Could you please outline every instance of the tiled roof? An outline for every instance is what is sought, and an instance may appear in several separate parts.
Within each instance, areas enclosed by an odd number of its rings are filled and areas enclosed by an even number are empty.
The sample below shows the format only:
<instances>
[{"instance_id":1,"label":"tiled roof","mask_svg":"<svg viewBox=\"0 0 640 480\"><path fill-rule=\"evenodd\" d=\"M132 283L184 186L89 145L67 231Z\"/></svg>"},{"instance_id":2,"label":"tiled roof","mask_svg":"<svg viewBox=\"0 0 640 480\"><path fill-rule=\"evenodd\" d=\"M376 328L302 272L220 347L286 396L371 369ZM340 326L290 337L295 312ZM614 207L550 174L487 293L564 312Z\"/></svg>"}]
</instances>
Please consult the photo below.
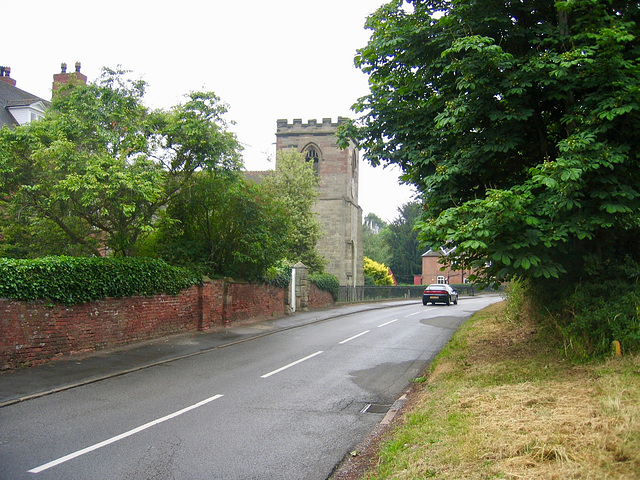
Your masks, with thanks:
<instances>
[{"instance_id":1,"label":"tiled roof","mask_svg":"<svg viewBox=\"0 0 640 480\"><path fill-rule=\"evenodd\" d=\"M50 104L50 102L37 96L22 90L10 84L0 80L0 126L5 125L16 125L15 120L6 107L27 106L40 101L44 103L47 108Z\"/></svg>"}]
</instances>

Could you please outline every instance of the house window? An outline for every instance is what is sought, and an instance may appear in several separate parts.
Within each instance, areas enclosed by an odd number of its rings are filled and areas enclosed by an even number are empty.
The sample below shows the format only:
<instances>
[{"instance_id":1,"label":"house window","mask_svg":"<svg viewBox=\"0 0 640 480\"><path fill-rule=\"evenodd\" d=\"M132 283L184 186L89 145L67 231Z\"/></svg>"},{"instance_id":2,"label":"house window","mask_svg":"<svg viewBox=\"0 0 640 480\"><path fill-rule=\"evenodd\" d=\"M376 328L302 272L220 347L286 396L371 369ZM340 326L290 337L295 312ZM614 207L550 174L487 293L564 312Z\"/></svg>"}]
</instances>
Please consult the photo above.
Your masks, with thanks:
<instances>
[{"instance_id":1,"label":"house window","mask_svg":"<svg viewBox=\"0 0 640 480\"><path fill-rule=\"evenodd\" d=\"M445 282L445 277L443 276L437 276L437 283L440 284L444 284Z\"/></svg>"}]
</instances>

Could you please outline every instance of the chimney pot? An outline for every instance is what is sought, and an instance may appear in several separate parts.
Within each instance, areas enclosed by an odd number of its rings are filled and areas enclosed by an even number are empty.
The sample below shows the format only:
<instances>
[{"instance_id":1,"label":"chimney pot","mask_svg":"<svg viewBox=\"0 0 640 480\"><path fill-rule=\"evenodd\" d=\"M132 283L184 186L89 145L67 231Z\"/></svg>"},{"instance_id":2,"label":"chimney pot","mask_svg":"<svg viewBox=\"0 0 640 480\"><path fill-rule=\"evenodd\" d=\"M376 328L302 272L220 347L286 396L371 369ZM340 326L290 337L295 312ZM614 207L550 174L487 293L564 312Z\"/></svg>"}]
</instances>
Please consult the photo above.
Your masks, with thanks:
<instances>
[{"instance_id":1,"label":"chimney pot","mask_svg":"<svg viewBox=\"0 0 640 480\"><path fill-rule=\"evenodd\" d=\"M61 67L61 73L53 75L52 96L55 96L56 92L65 85L71 84L78 85L86 84L87 80L86 75L80 73L81 63L76 61L75 66L75 72L67 73L67 64L62 62Z\"/></svg>"},{"instance_id":2,"label":"chimney pot","mask_svg":"<svg viewBox=\"0 0 640 480\"><path fill-rule=\"evenodd\" d=\"M7 83L13 86L15 86L17 81L11 78L10 79L11 68L6 66L2 66L1 68L0 66L0 81Z\"/></svg>"}]
</instances>

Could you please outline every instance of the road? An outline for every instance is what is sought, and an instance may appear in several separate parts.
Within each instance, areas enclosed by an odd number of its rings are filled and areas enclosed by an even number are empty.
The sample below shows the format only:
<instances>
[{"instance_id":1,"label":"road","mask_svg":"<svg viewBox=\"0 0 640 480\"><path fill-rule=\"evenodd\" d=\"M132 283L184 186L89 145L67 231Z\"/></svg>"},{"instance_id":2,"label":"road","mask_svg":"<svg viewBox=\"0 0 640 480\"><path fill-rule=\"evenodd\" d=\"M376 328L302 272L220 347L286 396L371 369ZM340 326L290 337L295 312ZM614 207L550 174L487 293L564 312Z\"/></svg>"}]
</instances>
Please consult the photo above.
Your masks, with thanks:
<instances>
[{"instance_id":1,"label":"road","mask_svg":"<svg viewBox=\"0 0 640 480\"><path fill-rule=\"evenodd\" d=\"M340 460L382 420L386 408L377 413L363 412L369 404L389 406L403 393L412 378L420 375L454 332L472 313L501 298L488 296L461 299L457 306L424 306L418 302L377 310L370 310L295 328L55 394L0 408L0 480L38 479L109 479L182 479L302 479L326 479Z\"/></svg>"}]
</instances>

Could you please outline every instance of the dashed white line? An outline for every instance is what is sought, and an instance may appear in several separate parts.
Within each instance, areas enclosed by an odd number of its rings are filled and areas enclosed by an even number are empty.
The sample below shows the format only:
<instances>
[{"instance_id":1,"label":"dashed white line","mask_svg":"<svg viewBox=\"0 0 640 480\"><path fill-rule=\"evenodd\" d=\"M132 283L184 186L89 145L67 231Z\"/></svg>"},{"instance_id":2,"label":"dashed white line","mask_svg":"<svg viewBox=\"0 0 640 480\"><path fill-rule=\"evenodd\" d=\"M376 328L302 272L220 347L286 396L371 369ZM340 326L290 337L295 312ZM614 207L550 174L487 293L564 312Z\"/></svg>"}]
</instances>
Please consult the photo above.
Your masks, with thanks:
<instances>
[{"instance_id":1,"label":"dashed white line","mask_svg":"<svg viewBox=\"0 0 640 480\"><path fill-rule=\"evenodd\" d=\"M398 319L394 319L394 320L389 321L378 326L378 328L380 328L386 326L395 322L399 320Z\"/></svg>"},{"instance_id":2,"label":"dashed white line","mask_svg":"<svg viewBox=\"0 0 640 480\"><path fill-rule=\"evenodd\" d=\"M289 368L307 360L316 356L322 353L323 353L323 351L319 351L315 353L298 360L266 374L262 375L261 378L267 378L271 376Z\"/></svg>"},{"instance_id":3,"label":"dashed white line","mask_svg":"<svg viewBox=\"0 0 640 480\"><path fill-rule=\"evenodd\" d=\"M406 318L413 316L418 315L424 312L420 311L417 311L419 312L415 312L406 316Z\"/></svg>"},{"instance_id":4,"label":"dashed white line","mask_svg":"<svg viewBox=\"0 0 640 480\"><path fill-rule=\"evenodd\" d=\"M370 332L370 330L367 330L344 340L338 343L340 344L344 344L354 339L366 334Z\"/></svg>"},{"instance_id":5,"label":"dashed white line","mask_svg":"<svg viewBox=\"0 0 640 480\"><path fill-rule=\"evenodd\" d=\"M195 404L168 415L153 421L101 442L77 451L32 469L27 473L39 473L60 464L118 441L147 429L151 427L183 414L191 410L198 408L223 396L219 394L208 398Z\"/></svg>"}]
</instances>

